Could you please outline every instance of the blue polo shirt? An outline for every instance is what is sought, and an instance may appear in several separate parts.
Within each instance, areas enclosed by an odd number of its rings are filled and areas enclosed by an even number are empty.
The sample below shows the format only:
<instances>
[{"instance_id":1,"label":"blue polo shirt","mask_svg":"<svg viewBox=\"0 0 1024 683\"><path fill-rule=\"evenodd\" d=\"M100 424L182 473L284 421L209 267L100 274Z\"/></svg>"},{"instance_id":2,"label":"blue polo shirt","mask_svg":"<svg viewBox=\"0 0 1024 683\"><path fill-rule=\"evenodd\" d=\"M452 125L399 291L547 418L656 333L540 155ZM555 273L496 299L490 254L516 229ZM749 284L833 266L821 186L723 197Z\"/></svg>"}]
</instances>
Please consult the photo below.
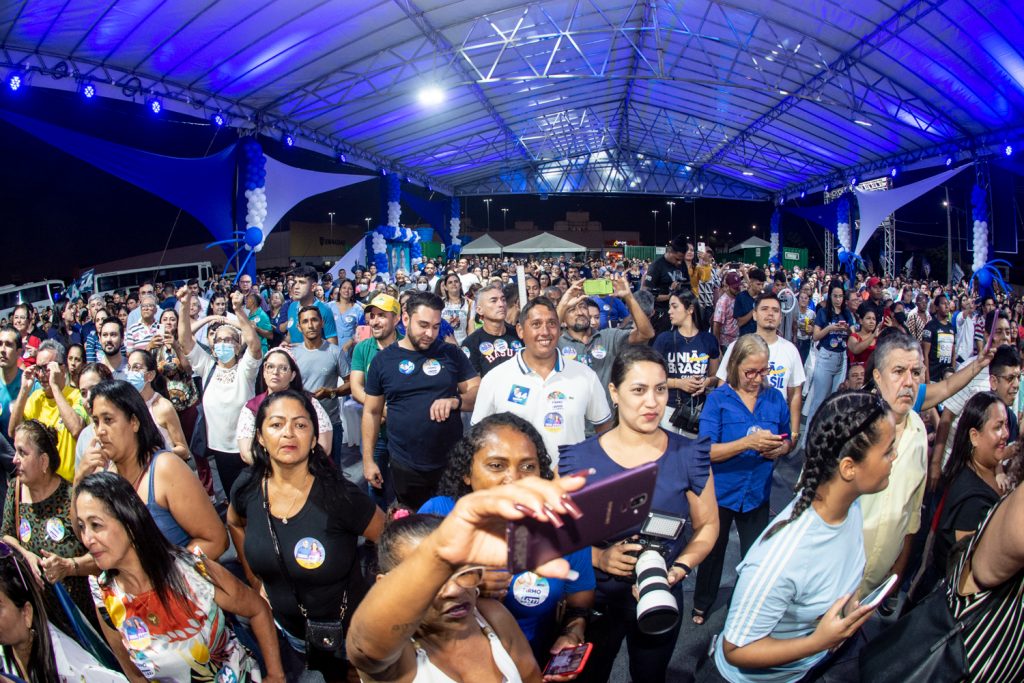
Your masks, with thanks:
<instances>
[{"instance_id":1,"label":"blue polo shirt","mask_svg":"<svg viewBox=\"0 0 1024 683\"><path fill-rule=\"evenodd\" d=\"M748 409L734 389L727 384L718 387L709 394L700 419L700 437L709 437L712 443L727 443L741 439L758 430L766 430L776 434L787 434L790 429L790 411L786 400L778 390L765 386L758 395L753 413ZM768 503L774 466L774 462L761 456L757 451L749 449L725 461L712 463L718 505L737 512L747 512Z\"/></svg>"},{"instance_id":2,"label":"blue polo shirt","mask_svg":"<svg viewBox=\"0 0 1024 683\"><path fill-rule=\"evenodd\" d=\"M738 319L754 310L755 306L755 301L751 295L745 290L738 293L735 299L733 309L734 319ZM743 335L756 332L756 323L752 316L747 322L739 327L739 334Z\"/></svg>"},{"instance_id":3,"label":"blue polo shirt","mask_svg":"<svg viewBox=\"0 0 1024 683\"><path fill-rule=\"evenodd\" d=\"M298 301L292 301L288 307L288 329L289 341L294 344L298 344L303 342L304 338L299 325L298 314L302 307ZM314 304L320 312L323 322L323 330L322 335L324 339L338 338L334 316L330 308L324 303L318 300L314 300Z\"/></svg>"},{"instance_id":4,"label":"blue polo shirt","mask_svg":"<svg viewBox=\"0 0 1024 683\"><path fill-rule=\"evenodd\" d=\"M604 329L610 327L617 327L623 320L629 316L629 312L628 308L620 298L609 295L604 297L592 297L599 307L600 311L600 318L599 329Z\"/></svg>"},{"instance_id":5,"label":"blue polo shirt","mask_svg":"<svg viewBox=\"0 0 1024 683\"><path fill-rule=\"evenodd\" d=\"M22 370L18 369L11 383L5 383L0 376L0 432L7 438L11 411L10 406L17 397L20 390L22 378ZM13 438L9 439L13 442Z\"/></svg>"}]
</instances>

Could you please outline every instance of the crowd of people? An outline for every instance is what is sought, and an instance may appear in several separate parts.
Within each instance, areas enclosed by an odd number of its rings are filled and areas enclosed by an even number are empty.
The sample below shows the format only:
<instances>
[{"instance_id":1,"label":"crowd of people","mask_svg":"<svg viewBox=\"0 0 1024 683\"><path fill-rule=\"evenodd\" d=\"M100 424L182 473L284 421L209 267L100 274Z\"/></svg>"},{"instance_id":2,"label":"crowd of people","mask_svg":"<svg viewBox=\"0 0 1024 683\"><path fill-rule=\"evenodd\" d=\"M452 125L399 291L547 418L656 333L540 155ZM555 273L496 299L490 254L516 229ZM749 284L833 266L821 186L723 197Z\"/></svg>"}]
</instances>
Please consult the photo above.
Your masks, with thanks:
<instances>
[{"instance_id":1,"label":"crowd of people","mask_svg":"<svg viewBox=\"0 0 1024 683\"><path fill-rule=\"evenodd\" d=\"M940 601L962 628L966 681L1024 681L1024 655L1018 645L1024 585L1024 459L1018 451L1024 305L1011 291L980 297L965 284L750 265L716 261L714 254L676 237L655 260L485 257L423 262L410 272L379 273L374 265L332 277L306 265L202 283L144 282L136 289L70 300L39 310L22 303L0 325L0 458L5 496L0 545L0 675L14 681L533 681L608 681L623 643L634 682L856 680L858 661L889 636L883 627ZM660 544L667 610L680 616L655 626L637 611L649 545L640 524L528 571L511 572L505 523L527 518L559 528L582 515L572 496L588 484L657 463L649 506L682 529ZM683 619L712 643L690 672L671 669ZM547 668L554 656L579 649L590 653L568 669ZM786 506L772 508L772 491L789 486L795 493ZM739 538L739 566L726 566L733 526ZM800 476L787 482L778 465L786 460ZM896 587L876 600L865 597L893 581ZM723 591L723 576L734 569L736 588Z\"/></svg>"}]
</instances>

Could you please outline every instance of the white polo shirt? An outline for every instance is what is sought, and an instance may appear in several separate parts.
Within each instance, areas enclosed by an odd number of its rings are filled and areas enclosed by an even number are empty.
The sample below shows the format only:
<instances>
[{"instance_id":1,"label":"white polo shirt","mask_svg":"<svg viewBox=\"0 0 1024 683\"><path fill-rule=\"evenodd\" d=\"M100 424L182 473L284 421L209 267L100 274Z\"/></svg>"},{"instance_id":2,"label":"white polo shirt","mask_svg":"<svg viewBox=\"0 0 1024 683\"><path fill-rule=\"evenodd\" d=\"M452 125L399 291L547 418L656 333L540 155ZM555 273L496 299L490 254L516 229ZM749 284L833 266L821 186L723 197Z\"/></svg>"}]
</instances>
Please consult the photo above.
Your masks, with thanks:
<instances>
[{"instance_id":1,"label":"white polo shirt","mask_svg":"<svg viewBox=\"0 0 1024 683\"><path fill-rule=\"evenodd\" d=\"M783 397L788 399L787 389L791 387L800 387L805 383L806 377L798 349L793 343L780 336L774 343L768 345L769 349L769 374L767 378L769 385L779 390ZM735 341L728 346L720 362L716 377L723 382L727 383L728 364Z\"/></svg>"},{"instance_id":2,"label":"white polo shirt","mask_svg":"<svg viewBox=\"0 0 1024 683\"><path fill-rule=\"evenodd\" d=\"M557 472L558 450L560 446L574 445L585 440L586 421L600 425L612 418L605 393L595 372L580 362L563 358L560 354L556 354L556 366L546 379L529 368L521 350L514 358L493 368L481 381L471 420L474 425L489 415L509 411L532 423L541 434L552 461L552 468Z\"/></svg>"}]
</instances>

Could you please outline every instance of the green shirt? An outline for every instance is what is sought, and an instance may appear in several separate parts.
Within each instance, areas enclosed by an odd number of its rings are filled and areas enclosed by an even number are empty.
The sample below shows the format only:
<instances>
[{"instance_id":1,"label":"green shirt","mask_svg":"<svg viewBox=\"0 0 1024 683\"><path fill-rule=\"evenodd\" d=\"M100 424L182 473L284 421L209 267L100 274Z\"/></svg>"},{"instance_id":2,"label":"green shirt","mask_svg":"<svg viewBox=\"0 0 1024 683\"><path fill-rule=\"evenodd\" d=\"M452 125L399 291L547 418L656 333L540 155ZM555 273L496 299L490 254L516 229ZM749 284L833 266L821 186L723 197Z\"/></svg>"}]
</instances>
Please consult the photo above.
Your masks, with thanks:
<instances>
[{"instance_id":1,"label":"green shirt","mask_svg":"<svg viewBox=\"0 0 1024 683\"><path fill-rule=\"evenodd\" d=\"M249 315L249 320L254 324L257 329L265 331L272 331L272 326L269 318L262 308L257 308L254 312ZM262 353L266 355L268 348L268 341L265 337L260 337Z\"/></svg>"},{"instance_id":2,"label":"green shirt","mask_svg":"<svg viewBox=\"0 0 1024 683\"><path fill-rule=\"evenodd\" d=\"M366 374L373 359L381 349L378 347L377 340L371 337L360 342L353 347L350 369L353 372L357 371ZM396 335L396 341L401 340L404 336Z\"/></svg>"}]
</instances>

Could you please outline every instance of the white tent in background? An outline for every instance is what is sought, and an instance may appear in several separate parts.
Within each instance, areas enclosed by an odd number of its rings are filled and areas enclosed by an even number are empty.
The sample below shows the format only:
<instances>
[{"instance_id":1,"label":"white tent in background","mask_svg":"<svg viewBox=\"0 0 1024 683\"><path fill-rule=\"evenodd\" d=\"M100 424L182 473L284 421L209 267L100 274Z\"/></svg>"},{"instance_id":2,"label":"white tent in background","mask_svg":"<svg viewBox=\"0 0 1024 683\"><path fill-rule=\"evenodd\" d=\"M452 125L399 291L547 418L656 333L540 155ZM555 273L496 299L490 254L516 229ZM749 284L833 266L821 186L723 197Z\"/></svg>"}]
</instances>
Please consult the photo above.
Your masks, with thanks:
<instances>
[{"instance_id":1,"label":"white tent in background","mask_svg":"<svg viewBox=\"0 0 1024 683\"><path fill-rule=\"evenodd\" d=\"M545 232L517 243L504 247L504 252L519 254L548 253L556 254L585 252L587 248L550 233Z\"/></svg>"},{"instance_id":2,"label":"white tent in background","mask_svg":"<svg viewBox=\"0 0 1024 683\"><path fill-rule=\"evenodd\" d=\"M766 248L770 247L769 242L755 236L753 236L729 249L729 252L737 252L749 248Z\"/></svg>"},{"instance_id":3,"label":"white tent in background","mask_svg":"<svg viewBox=\"0 0 1024 683\"><path fill-rule=\"evenodd\" d=\"M471 241L468 245L461 250L461 254L472 255L500 255L503 249L502 245L489 235L485 235Z\"/></svg>"}]
</instances>

